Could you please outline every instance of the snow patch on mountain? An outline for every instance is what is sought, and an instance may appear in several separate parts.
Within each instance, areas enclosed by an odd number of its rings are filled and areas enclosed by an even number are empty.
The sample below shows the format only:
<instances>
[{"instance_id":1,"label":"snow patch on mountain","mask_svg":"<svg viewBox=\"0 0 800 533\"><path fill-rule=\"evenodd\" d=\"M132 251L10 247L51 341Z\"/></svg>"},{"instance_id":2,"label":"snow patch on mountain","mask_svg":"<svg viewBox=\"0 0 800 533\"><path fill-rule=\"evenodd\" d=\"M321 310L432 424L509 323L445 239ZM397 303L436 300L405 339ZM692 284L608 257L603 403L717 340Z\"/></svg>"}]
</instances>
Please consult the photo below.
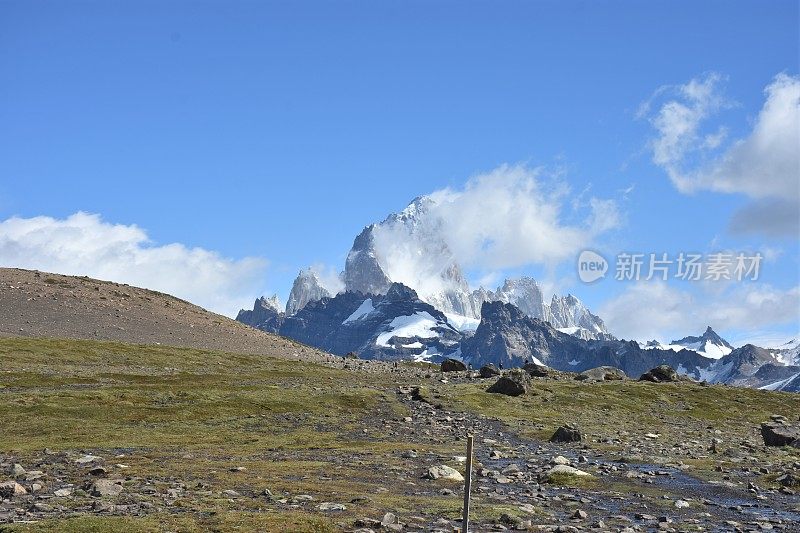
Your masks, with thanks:
<instances>
[{"instance_id":1,"label":"snow patch on mountain","mask_svg":"<svg viewBox=\"0 0 800 533\"><path fill-rule=\"evenodd\" d=\"M382 333L377 337L376 342L377 346L390 347L389 341L393 338L434 338L439 335L434 329L444 325L427 312L418 312L413 315L396 317L390 323L387 330Z\"/></svg>"},{"instance_id":2,"label":"snow patch on mountain","mask_svg":"<svg viewBox=\"0 0 800 533\"><path fill-rule=\"evenodd\" d=\"M473 318L457 314L444 312L445 315L449 324L457 330L461 332L474 332L478 327L480 323L480 319Z\"/></svg>"},{"instance_id":3,"label":"snow patch on mountain","mask_svg":"<svg viewBox=\"0 0 800 533\"><path fill-rule=\"evenodd\" d=\"M371 298L367 298L361 304L351 315L342 322L342 324L347 324L354 321L361 319L366 316L373 312L375 309Z\"/></svg>"}]
</instances>

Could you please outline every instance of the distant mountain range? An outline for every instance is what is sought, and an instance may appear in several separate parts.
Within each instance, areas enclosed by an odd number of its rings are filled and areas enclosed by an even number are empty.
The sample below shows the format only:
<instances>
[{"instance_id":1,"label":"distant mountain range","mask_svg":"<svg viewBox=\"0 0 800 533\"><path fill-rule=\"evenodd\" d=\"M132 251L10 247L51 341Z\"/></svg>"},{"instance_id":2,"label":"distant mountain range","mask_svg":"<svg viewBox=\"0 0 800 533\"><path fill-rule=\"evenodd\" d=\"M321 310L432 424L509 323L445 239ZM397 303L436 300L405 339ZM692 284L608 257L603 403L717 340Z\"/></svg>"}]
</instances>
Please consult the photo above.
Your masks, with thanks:
<instances>
[{"instance_id":1,"label":"distant mountain range","mask_svg":"<svg viewBox=\"0 0 800 533\"><path fill-rule=\"evenodd\" d=\"M461 270L430 214L436 200L425 196L415 199L407 208L363 229L355 239L340 277L345 289L339 292L325 286L313 269L302 270L295 280L285 308L281 310L277 297L257 299L252 310L242 310L236 319L264 331L274 332L342 356L352 351L362 357L390 360L407 359L433 361L456 357L476 367L487 363L520 366L529 360L558 369L578 372L600 366L616 366L633 378L662 363L698 380L791 391L800 390L800 360L798 342L772 351L750 345L735 349L709 326L701 336L688 336L668 344L619 340L609 333L603 321L574 296L554 296L546 303L539 284L529 276L506 280L495 291L482 288L470 290Z\"/></svg>"}]
</instances>

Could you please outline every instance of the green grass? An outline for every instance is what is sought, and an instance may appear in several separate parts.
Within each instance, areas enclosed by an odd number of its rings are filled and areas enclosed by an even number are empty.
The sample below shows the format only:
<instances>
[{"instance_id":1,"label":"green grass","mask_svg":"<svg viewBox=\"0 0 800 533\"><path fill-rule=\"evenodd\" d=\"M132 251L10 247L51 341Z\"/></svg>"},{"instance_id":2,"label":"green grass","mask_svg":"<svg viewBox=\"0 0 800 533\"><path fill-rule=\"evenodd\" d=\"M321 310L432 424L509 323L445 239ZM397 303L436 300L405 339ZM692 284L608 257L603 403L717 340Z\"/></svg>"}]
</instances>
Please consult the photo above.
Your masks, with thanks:
<instances>
[{"instance_id":1,"label":"green grass","mask_svg":"<svg viewBox=\"0 0 800 533\"><path fill-rule=\"evenodd\" d=\"M459 517L461 497L421 494L435 486L422 484L398 456L400 451L413 448L446 456L464 453L459 442L438 445L409 442L398 434L389 437L381 421L402 418L410 413L395 392L398 385L421 385L420 396L453 412L468 411L502 419L512 430L526 436L547 440L557 426L567 422L579 423L593 448L615 452L618 447L602 442L602 437L659 433L666 447L692 439L708 441L716 428L722 430L723 447L759 441L758 424L774 413L789 415L800 411L800 395L718 386L624 382L592 384L569 381L534 381L531 393L515 398L484 392L491 381L440 384L434 368L430 380L406 378L403 373L376 373L348 370L289 359L160 346L142 346L110 342L42 339L0 339L0 453L26 465L47 462L43 449L69 454L65 466L77 477L80 473L71 460L85 452L105 457L107 466L125 463L126 494L147 482L156 492L141 497L153 506L146 516L122 517L82 514L64 520L0 526L1 531L331 531L360 517L378 518L388 510L402 516ZM316 500L302 509L293 509L270 502L261 494L267 488L278 498L311 493ZM696 471L713 478L716 466L733 464L723 454L685 462ZM474 517L496 519L502 512L495 501L475 495ZM600 490L607 481L597 478L557 478L554 485ZM327 515L314 510L321 501L342 502L349 507L343 514ZM186 495L167 505L164 492L179 483L185 485ZM787 463L800 460L798 450L780 450L777 460ZM386 473L396 468L406 480L392 483ZM76 493L73 505L89 505L93 499ZM229 488L243 495L231 501L220 493ZM369 499L353 503L352 499L365 496Z\"/></svg>"},{"instance_id":2,"label":"green grass","mask_svg":"<svg viewBox=\"0 0 800 533\"><path fill-rule=\"evenodd\" d=\"M180 516L161 512L133 518L82 516L59 522L43 522L28 526L15 526L15 530L72 531L187 531L204 530L329 531L334 520L321 513L286 510L255 496L269 488L278 497L306 493L315 495L309 511L322 501L347 502L358 496L369 495L370 501L353 505L338 519L346 522L357 516L379 516L389 508L419 513L425 505L403 492L403 486L392 487L390 494L375 494L375 488L386 483L384 472L398 461L398 451L411 448L450 453L454 451L384 438L379 420L406 416L409 410L397 400L394 382L375 384L376 376L294 360L189 349L92 341L29 339L0 339L0 431L4 435L0 453L14 454L18 461L29 464L42 460L44 448L76 456L87 451L106 458L106 464L126 463L125 477L151 480L161 495L177 478L191 487L199 481L209 486L213 496L180 498L174 506L184 508ZM244 494L231 505L219 492L230 488ZM323 458L353 456L354 460L331 464ZM152 504L163 507L160 497L152 496ZM429 505L437 509L442 503L435 499ZM231 472L231 468L244 467L244 472Z\"/></svg>"}]
</instances>

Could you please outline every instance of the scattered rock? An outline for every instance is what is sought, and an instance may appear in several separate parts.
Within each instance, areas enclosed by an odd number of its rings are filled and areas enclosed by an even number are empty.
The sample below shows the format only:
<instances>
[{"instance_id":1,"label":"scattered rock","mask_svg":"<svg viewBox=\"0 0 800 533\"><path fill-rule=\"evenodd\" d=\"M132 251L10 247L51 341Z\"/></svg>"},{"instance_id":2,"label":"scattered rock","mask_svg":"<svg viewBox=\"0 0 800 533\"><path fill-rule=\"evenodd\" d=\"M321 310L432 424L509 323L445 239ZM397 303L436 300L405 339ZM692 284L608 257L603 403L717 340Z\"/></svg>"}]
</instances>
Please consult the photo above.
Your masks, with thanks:
<instances>
[{"instance_id":1,"label":"scattered rock","mask_svg":"<svg viewBox=\"0 0 800 533\"><path fill-rule=\"evenodd\" d=\"M441 372L452 372L465 371L467 368L465 364L461 361L454 359L449 358L442 361L441 366Z\"/></svg>"},{"instance_id":2,"label":"scattered rock","mask_svg":"<svg viewBox=\"0 0 800 533\"><path fill-rule=\"evenodd\" d=\"M639 379L639 381L647 381L656 383L667 382L677 382L681 380L678 374L673 368L668 365L661 365L654 368L642 375Z\"/></svg>"},{"instance_id":3,"label":"scattered rock","mask_svg":"<svg viewBox=\"0 0 800 533\"><path fill-rule=\"evenodd\" d=\"M566 424L559 427L551 437L549 442L580 442L582 438L580 430L575 426L571 424Z\"/></svg>"},{"instance_id":4,"label":"scattered rock","mask_svg":"<svg viewBox=\"0 0 800 533\"><path fill-rule=\"evenodd\" d=\"M387 512L383 517L379 525L381 529L392 531L402 531L403 527L394 513Z\"/></svg>"},{"instance_id":5,"label":"scattered rock","mask_svg":"<svg viewBox=\"0 0 800 533\"><path fill-rule=\"evenodd\" d=\"M512 396L519 396L526 393L530 382L530 378L528 374L522 371L515 369L502 376L492 385L486 391L490 393L497 393Z\"/></svg>"},{"instance_id":6,"label":"scattered rock","mask_svg":"<svg viewBox=\"0 0 800 533\"><path fill-rule=\"evenodd\" d=\"M73 489L69 488L62 488L62 489L55 490L54 495L58 497L66 497L70 496L73 492Z\"/></svg>"},{"instance_id":7,"label":"scattered rock","mask_svg":"<svg viewBox=\"0 0 800 533\"><path fill-rule=\"evenodd\" d=\"M761 424L761 432L765 445L770 446L784 446L788 445L800 448L800 428L794 427L777 420L773 422L766 422Z\"/></svg>"},{"instance_id":8,"label":"scattered rock","mask_svg":"<svg viewBox=\"0 0 800 533\"><path fill-rule=\"evenodd\" d=\"M11 469L11 475L15 477L20 477L26 474L26 470L19 464L14 464Z\"/></svg>"},{"instance_id":9,"label":"scattered rock","mask_svg":"<svg viewBox=\"0 0 800 533\"><path fill-rule=\"evenodd\" d=\"M119 479L99 479L92 483L89 490L90 494L97 497L111 497L119 495L123 490L123 485L122 487L123 480Z\"/></svg>"},{"instance_id":10,"label":"scattered rock","mask_svg":"<svg viewBox=\"0 0 800 533\"><path fill-rule=\"evenodd\" d=\"M339 503L326 502L322 502L317 506L318 510L325 512L331 512L344 511L348 508L344 505Z\"/></svg>"},{"instance_id":11,"label":"scattered rock","mask_svg":"<svg viewBox=\"0 0 800 533\"><path fill-rule=\"evenodd\" d=\"M9 482L0 483L0 498L11 498L17 496L21 496L27 494L27 490L23 486L19 484L15 481L7 481Z\"/></svg>"},{"instance_id":12,"label":"scattered rock","mask_svg":"<svg viewBox=\"0 0 800 533\"><path fill-rule=\"evenodd\" d=\"M97 456L89 455L85 455L75 460L76 465L77 464L86 464L97 461L101 460L102 458Z\"/></svg>"},{"instance_id":13,"label":"scattered rock","mask_svg":"<svg viewBox=\"0 0 800 533\"><path fill-rule=\"evenodd\" d=\"M627 379L627 375L620 369L610 366L601 366L584 371L576 376L575 380L588 381L603 381L622 380Z\"/></svg>"},{"instance_id":14,"label":"scattered rock","mask_svg":"<svg viewBox=\"0 0 800 533\"><path fill-rule=\"evenodd\" d=\"M460 472L446 465L437 465L429 468L423 477L427 479L435 480L440 479L448 480L452 481L463 482L464 478Z\"/></svg>"},{"instance_id":15,"label":"scattered rock","mask_svg":"<svg viewBox=\"0 0 800 533\"><path fill-rule=\"evenodd\" d=\"M796 476L791 473L783 473L774 480L784 487L800 487L800 477Z\"/></svg>"},{"instance_id":16,"label":"scattered rock","mask_svg":"<svg viewBox=\"0 0 800 533\"><path fill-rule=\"evenodd\" d=\"M501 374L500 370L496 368L494 364L488 364L481 367L479 371L479 376L482 378L489 378L497 376Z\"/></svg>"},{"instance_id":17,"label":"scattered rock","mask_svg":"<svg viewBox=\"0 0 800 533\"><path fill-rule=\"evenodd\" d=\"M534 377L545 377L549 375L551 370L549 367L529 362L524 365L523 369L529 376Z\"/></svg>"},{"instance_id":18,"label":"scattered rock","mask_svg":"<svg viewBox=\"0 0 800 533\"><path fill-rule=\"evenodd\" d=\"M564 475L569 475L582 477L587 476L592 476L587 472L583 471L567 465L556 465L548 471L546 475L548 479L552 478L553 476Z\"/></svg>"}]
</instances>

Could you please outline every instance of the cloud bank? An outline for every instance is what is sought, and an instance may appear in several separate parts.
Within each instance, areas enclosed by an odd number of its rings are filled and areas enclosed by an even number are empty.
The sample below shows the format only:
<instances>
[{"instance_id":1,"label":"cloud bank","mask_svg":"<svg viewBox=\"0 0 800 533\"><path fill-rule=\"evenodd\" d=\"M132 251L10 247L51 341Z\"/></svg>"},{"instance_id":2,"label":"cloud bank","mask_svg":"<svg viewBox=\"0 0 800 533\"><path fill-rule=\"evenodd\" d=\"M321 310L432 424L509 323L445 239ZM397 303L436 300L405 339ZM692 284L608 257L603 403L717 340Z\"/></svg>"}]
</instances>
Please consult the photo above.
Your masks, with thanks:
<instances>
[{"instance_id":1,"label":"cloud bank","mask_svg":"<svg viewBox=\"0 0 800 533\"><path fill-rule=\"evenodd\" d=\"M610 331L622 338L642 340L658 339L665 342L695 332L701 332L707 324L718 330L737 330L741 332L756 332L765 327L772 328L789 324L798 329L798 311L800 307L800 285L787 290L777 289L768 284L756 283L732 285L719 292L704 292L697 294L658 281L634 283L622 293L608 301L598 310Z\"/></svg>"},{"instance_id":2,"label":"cloud bank","mask_svg":"<svg viewBox=\"0 0 800 533\"><path fill-rule=\"evenodd\" d=\"M445 289L448 272L455 263L488 279L499 271L533 265L542 265L551 268L566 260L573 260L582 249L591 245L598 236L620 225L620 215L614 200L591 198L577 206L570 201L569 190L559 179L541 168L531 168L520 165L503 165L487 173L474 176L461 188L440 189L424 197L418 206L413 206L374 229L376 251L381 265L392 280L400 281L416 289L422 294L433 294Z\"/></svg>"},{"instance_id":3,"label":"cloud bank","mask_svg":"<svg viewBox=\"0 0 800 533\"><path fill-rule=\"evenodd\" d=\"M79 212L64 219L57 219L44 216L29 218L13 217L0 222L0 266L33 269L71 275L82 275L129 284L169 293L219 313L232 316L240 309L252 305L253 294L260 294L267 264L265 260L257 258L234 260L222 257L216 252L198 248L190 248L178 243L157 246L150 241L145 231L134 225L113 224L103 221L99 215Z\"/></svg>"},{"instance_id":4,"label":"cloud bank","mask_svg":"<svg viewBox=\"0 0 800 533\"><path fill-rule=\"evenodd\" d=\"M639 116L648 118L658 135L650 141L653 162L664 169L677 189L685 193L706 190L730 194L742 194L754 200L733 216L729 229L738 234L765 234L769 236L797 236L800 227L800 78L781 73L765 88L765 102L747 136L726 143L727 130L723 127L708 132L706 122L723 108L731 105L722 95L720 87L722 76L711 74L676 87L663 87L640 108ZM651 113L652 101L663 98L666 93L673 97L662 104L655 113Z\"/></svg>"}]
</instances>

